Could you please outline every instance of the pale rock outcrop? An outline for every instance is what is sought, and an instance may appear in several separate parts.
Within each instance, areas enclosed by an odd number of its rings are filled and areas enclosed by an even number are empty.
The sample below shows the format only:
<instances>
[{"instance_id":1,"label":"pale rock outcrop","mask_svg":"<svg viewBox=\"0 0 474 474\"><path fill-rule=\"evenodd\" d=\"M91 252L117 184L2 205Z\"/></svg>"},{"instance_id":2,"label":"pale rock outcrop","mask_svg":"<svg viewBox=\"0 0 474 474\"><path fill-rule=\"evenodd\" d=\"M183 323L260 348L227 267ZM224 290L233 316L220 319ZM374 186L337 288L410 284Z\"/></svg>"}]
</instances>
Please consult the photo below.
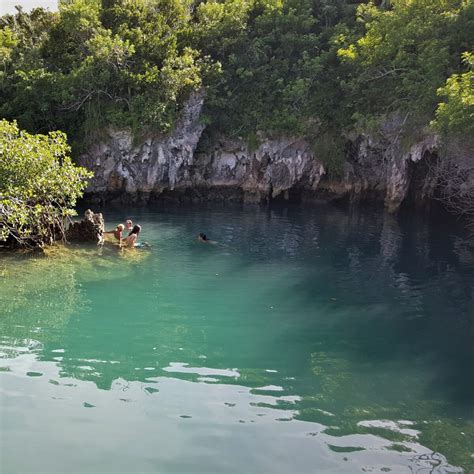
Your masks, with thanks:
<instances>
[{"instance_id":1,"label":"pale rock outcrop","mask_svg":"<svg viewBox=\"0 0 474 474\"><path fill-rule=\"evenodd\" d=\"M276 197L292 188L316 190L319 182L325 172L322 164L315 159L309 145L303 140L284 138L272 140L265 140L254 150L250 150L248 145L242 140L218 140L211 148L197 154L194 181L196 185L211 187L222 187L229 186L243 190L243 199L247 201L262 201Z\"/></svg>"},{"instance_id":2,"label":"pale rock outcrop","mask_svg":"<svg viewBox=\"0 0 474 474\"><path fill-rule=\"evenodd\" d=\"M86 192L98 195L107 195L111 197L122 195L132 196L136 199L146 201L151 192L159 192L166 188L174 189L177 184L185 184L189 178L189 171L193 163L194 153L204 127L199 120L204 98L202 93L195 93L188 100L183 110L182 115L175 128L168 136L148 136L135 144L131 130L115 130L109 129L105 139L91 147L89 151L79 157L78 163L94 171L94 176Z\"/></svg>"},{"instance_id":3,"label":"pale rock outcrop","mask_svg":"<svg viewBox=\"0 0 474 474\"><path fill-rule=\"evenodd\" d=\"M105 138L91 147L88 152L79 157L78 163L93 170L95 174L86 192L96 200L146 202L152 199L217 199L221 200L234 199L250 202L268 201L279 196L285 198L298 195L303 199L370 199L383 200L388 211L395 211L408 195L416 164L435 155L438 147L437 137L431 134L423 135L409 147L402 146L401 131L406 123L395 115L383 125L376 136L361 134L347 138L347 153L341 176L327 176L324 166L318 159L318 150L313 148L303 139L287 137L273 138L262 137L259 145L253 150L245 140L215 137L211 140L201 141L204 126L201 121L201 113L204 100L204 92L196 92L190 96L173 131L167 135L148 135L135 142L130 130L108 130ZM435 184L426 179L419 199L430 197Z\"/></svg>"},{"instance_id":4,"label":"pale rock outcrop","mask_svg":"<svg viewBox=\"0 0 474 474\"><path fill-rule=\"evenodd\" d=\"M389 211L396 211L407 195L411 179L410 164L419 162L427 156L432 154L438 149L438 138L433 135L429 135L411 146L407 152L397 152L395 156L392 156L389 162L387 177L387 185L385 199L385 205Z\"/></svg>"},{"instance_id":5,"label":"pale rock outcrop","mask_svg":"<svg viewBox=\"0 0 474 474\"><path fill-rule=\"evenodd\" d=\"M385 205L386 209L390 212L396 211L407 196L412 180L413 165L437 152L438 140L435 135L427 135L410 146L408 150L404 151L399 139L391 140L383 136L375 139L367 135L362 135L357 140L358 146L355 153L347 160L352 172L352 179L344 177L343 182L354 182L353 190L355 194L365 191L378 192ZM423 194L428 195L433 189L424 189ZM427 187L431 183L426 182Z\"/></svg>"},{"instance_id":6,"label":"pale rock outcrop","mask_svg":"<svg viewBox=\"0 0 474 474\"><path fill-rule=\"evenodd\" d=\"M309 145L303 140L284 138L273 140L264 140L256 150L251 150L243 140L218 140L208 151L195 153L204 127L199 120L203 103L203 93L194 93L184 107L182 116L172 133L166 136L150 136L143 139L138 144L134 143L131 130L108 130L106 139L92 146L88 152L79 157L78 163L95 172L86 193L112 200L130 199L145 202L165 191L219 188L241 191L241 198L248 201L259 201L274 197L294 187L298 187L315 190L324 171L323 166L314 157Z\"/></svg>"},{"instance_id":7,"label":"pale rock outcrop","mask_svg":"<svg viewBox=\"0 0 474 474\"><path fill-rule=\"evenodd\" d=\"M439 138L428 130L417 128L410 130L407 122L409 114L404 115L394 113L383 121L379 126L377 130L370 133L353 134L346 139L349 145L343 175L326 186L336 192L349 194L353 198L371 197L383 201L387 210L391 212L396 211L406 198L413 183L416 168L420 162L430 160L436 155L439 144ZM423 201L434 191L435 184L425 175L425 179L420 189L416 190L418 200ZM416 187L421 185L417 182Z\"/></svg>"}]
</instances>

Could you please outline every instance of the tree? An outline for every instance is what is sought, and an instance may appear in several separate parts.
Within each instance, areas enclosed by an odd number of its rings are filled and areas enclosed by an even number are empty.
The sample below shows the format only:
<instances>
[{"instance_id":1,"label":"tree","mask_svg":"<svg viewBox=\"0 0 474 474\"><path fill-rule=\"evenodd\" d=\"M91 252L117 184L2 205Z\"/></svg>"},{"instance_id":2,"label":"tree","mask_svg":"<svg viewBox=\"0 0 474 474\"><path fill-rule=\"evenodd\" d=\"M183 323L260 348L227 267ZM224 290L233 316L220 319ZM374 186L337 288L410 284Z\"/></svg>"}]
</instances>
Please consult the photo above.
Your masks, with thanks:
<instances>
[{"instance_id":1,"label":"tree","mask_svg":"<svg viewBox=\"0 0 474 474\"><path fill-rule=\"evenodd\" d=\"M468 67L469 71L459 74L454 74L448 78L445 85L438 89L438 95L446 99L439 104L436 113L436 120L432 123L444 136L455 135L465 135L471 138L474 134L474 52L465 52L462 56L464 64Z\"/></svg>"},{"instance_id":2,"label":"tree","mask_svg":"<svg viewBox=\"0 0 474 474\"><path fill-rule=\"evenodd\" d=\"M472 45L474 2L462 0L393 0L389 9L377 7L374 3L362 4L358 7L357 15L359 23L363 25L366 33L357 40L351 40L339 49L339 57L354 68L347 82L347 90L359 119L383 118L393 113L404 114L409 113L411 120L425 126L432 117L438 101L436 92L451 74L460 68L460 54Z\"/></svg>"},{"instance_id":3,"label":"tree","mask_svg":"<svg viewBox=\"0 0 474 474\"><path fill-rule=\"evenodd\" d=\"M189 29L190 9L188 2L179 0L137 1L61 0L58 12L52 13L37 8L30 14L21 11L0 18L0 117L18 120L19 125L31 132L41 132L60 129L67 133L75 150L95 139L101 130L110 126L131 127L142 132L147 129L165 133L172 127L182 105L192 91L201 87L203 75L209 62L195 49L181 39Z\"/></svg>"},{"instance_id":4,"label":"tree","mask_svg":"<svg viewBox=\"0 0 474 474\"><path fill-rule=\"evenodd\" d=\"M446 124L446 114L458 114L461 103L454 97L469 87L470 81L462 70L461 53L471 50L474 27L474 2L469 0L60 0L58 12L53 13L38 9L0 17L0 117L18 120L19 126L33 133L59 129L67 133L75 152L100 136L100 131L110 126L122 128L129 127L140 133L165 133L172 129L184 102L193 90L206 87L204 112L209 131L232 137L241 137L256 145L260 135L296 135L313 141L319 137L324 144L337 143L348 131L376 129L389 118L402 117L404 131L419 130L430 123L440 100L436 91L441 88L446 99L439 107L438 120ZM401 135L405 142L412 137Z\"/></svg>"},{"instance_id":5,"label":"tree","mask_svg":"<svg viewBox=\"0 0 474 474\"><path fill-rule=\"evenodd\" d=\"M73 207L85 188L92 173L73 164L68 154L70 150L64 133L56 131L45 135L32 135L19 129L16 123L0 120L0 240L16 246L41 246L65 237L65 221L75 213Z\"/></svg>"}]
</instances>

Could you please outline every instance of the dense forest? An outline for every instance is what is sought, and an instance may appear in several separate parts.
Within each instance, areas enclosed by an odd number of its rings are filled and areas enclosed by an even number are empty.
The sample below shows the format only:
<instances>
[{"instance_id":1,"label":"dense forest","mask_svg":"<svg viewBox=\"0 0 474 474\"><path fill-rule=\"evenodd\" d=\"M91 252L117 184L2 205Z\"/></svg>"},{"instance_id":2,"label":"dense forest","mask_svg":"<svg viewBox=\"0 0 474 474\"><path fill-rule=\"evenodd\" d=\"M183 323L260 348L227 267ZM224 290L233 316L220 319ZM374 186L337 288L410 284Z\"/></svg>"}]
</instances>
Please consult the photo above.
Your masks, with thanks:
<instances>
[{"instance_id":1,"label":"dense forest","mask_svg":"<svg viewBox=\"0 0 474 474\"><path fill-rule=\"evenodd\" d=\"M16 14L0 18L0 117L17 120L19 126L31 132L44 133L58 129L67 133L75 149L93 138L106 125L129 126L137 133L147 130L166 132L172 128L183 102L192 90L206 88L205 120L211 130L255 142L261 132L269 136L278 134L297 135L331 145L334 156L344 131L374 128L393 113L402 116L412 131L415 126L431 126L444 133L468 135L474 131L473 61L474 2L470 0L386 0L371 2L343 0L61 0L58 13L36 8L28 14L19 8Z\"/></svg>"}]
</instances>

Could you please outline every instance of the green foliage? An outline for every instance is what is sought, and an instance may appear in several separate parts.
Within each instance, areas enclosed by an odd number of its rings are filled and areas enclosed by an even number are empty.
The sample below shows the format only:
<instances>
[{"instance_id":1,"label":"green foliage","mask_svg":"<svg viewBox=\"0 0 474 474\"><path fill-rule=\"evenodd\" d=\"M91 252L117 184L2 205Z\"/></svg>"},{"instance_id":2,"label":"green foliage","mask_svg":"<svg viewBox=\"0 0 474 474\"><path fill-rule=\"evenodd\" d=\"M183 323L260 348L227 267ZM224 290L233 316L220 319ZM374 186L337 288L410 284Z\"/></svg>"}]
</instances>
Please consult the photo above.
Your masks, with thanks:
<instances>
[{"instance_id":1,"label":"green foliage","mask_svg":"<svg viewBox=\"0 0 474 474\"><path fill-rule=\"evenodd\" d=\"M445 135L459 135L474 136L474 52L467 52L462 55L464 62L470 70L461 74L454 74L447 79L445 86L438 89L438 95L444 97L445 101L440 103L436 111L436 119L432 124Z\"/></svg>"},{"instance_id":2,"label":"green foliage","mask_svg":"<svg viewBox=\"0 0 474 474\"><path fill-rule=\"evenodd\" d=\"M150 130L163 133L171 130L190 91L206 88L204 119L211 131L253 142L258 135L299 135L313 141L325 142L326 134L342 136L343 130L375 128L392 116L406 117L405 127L425 125L434 119L440 95L445 98L438 108L435 125L444 133L454 129L467 134L473 121L467 105L472 72L465 72L459 57L472 48L474 25L474 3L470 0L394 0L390 1L306 0L61 0L59 12L51 13L41 9L4 16L0 20L0 116L17 120L21 127L33 132L44 132L57 129L65 130L75 146L96 139L101 130L109 126L130 127L142 134ZM339 155L340 146L330 139L326 144L334 143L333 156Z\"/></svg>"},{"instance_id":3,"label":"green foliage","mask_svg":"<svg viewBox=\"0 0 474 474\"><path fill-rule=\"evenodd\" d=\"M10 59L14 48L17 44L17 41L15 37L14 32L10 28L6 27L0 30L0 61L4 66Z\"/></svg>"},{"instance_id":4,"label":"green foliage","mask_svg":"<svg viewBox=\"0 0 474 474\"><path fill-rule=\"evenodd\" d=\"M326 120L335 116L331 101L338 93L339 88L337 82L327 80L339 65L335 63L335 52L331 51L330 40L335 22L344 16L346 2L342 1L282 0L259 1L225 0L221 2L205 2L197 8L197 43L202 50L222 63L223 75L210 87L207 103L208 114L214 118L215 127L225 134L247 137L260 131L270 134L313 134L322 120Z\"/></svg>"},{"instance_id":5,"label":"green foliage","mask_svg":"<svg viewBox=\"0 0 474 474\"><path fill-rule=\"evenodd\" d=\"M40 131L58 129L65 130L77 144L94 138L97 132L110 125L121 127L131 126L140 130L150 128L164 133L171 128L183 101L191 92L201 87L203 77L209 69L209 61L188 45L180 43L180 37L188 31L189 9L184 2L172 0L149 1L145 0L106 2L83 0L60 1L59 13L49 13L41 9L34 10L30 15L21 12L3 17L0 24L0 58L4 64L4 80L0 87L0 115L9 119L17 119L21 126L31 131ZM29 31L41 31L32 42Z\"/></svg>"},{"instance_id":6,"label":"green foliage","mask_svg":"<svg viewBox=\"0 0 474 474\"><path fill-rule=\"evenodd\" d=\"M473 5L472 1L456 0L393 0L391 9L385 10L377 7L372 3L360 5L357 12L358 21L364 26L365 33L362 37L341 47L338 52L339 57L354 68L351 77L346 84L346 91L354 105L354 111L364 118L368 116L387 116L394 113L409 112L412 117L419 115L426 122L426 115L431 116L437 103L436 92L450 74L459 69L459 56L472 42L472 33L474 26Z\"/></svg>"},{"instance_id":7,"label":"green foliage","mask_svg":"<svg viewBox=\"0 0 474 474\"><path fill-rule=\"evenodd\" d=\"M312 146L314 154L324 165L330 177L339 177L343 172L343 166L346 158L345 141L337 131L326 131L317 135L312 141Z\"/></svg>"},{"instance_id":8,"label":"green foliage","mask_svg":"<svg viewBox=\"0 0 474 474\"><path fill-rule=\"evenodd\" d=\"M15 122L11 123L5 120L0 120L0 241L13 240L20 244L42 244L50 241L58 235L62 237L64 219L74 214L72 208L81 195L92 173L74 165L68 155L70 150L63 132L51 132L47 135L31 135L19 129Z\"/></svg>"}]
</instances>

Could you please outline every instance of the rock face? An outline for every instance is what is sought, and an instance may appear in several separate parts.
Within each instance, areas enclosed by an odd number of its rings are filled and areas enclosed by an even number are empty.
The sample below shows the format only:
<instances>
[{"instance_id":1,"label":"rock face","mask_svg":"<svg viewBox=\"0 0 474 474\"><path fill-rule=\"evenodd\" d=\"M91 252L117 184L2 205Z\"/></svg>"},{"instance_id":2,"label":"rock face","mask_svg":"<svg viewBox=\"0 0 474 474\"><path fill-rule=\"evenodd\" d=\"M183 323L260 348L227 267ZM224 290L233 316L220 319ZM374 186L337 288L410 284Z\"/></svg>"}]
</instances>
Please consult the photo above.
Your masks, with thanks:
<instances>
[{"instance_id":1,"label":"rock face","mask_svg":"<svg viewBox=\"0 0 474 474\"><path fill-rule=\"evenodd\" d=\"M148 136L135 143L129 130L109 130L105 139L95 145L77 161L95 172L87 192L94 200L144 203L157 199L186 200L232 200L260 202L278 198L286 199L297 196L301 199L376 199L384 202L388 211L395 211L408 195L419 163L435 155L437 148L437 138L431 134L422 137L405 150L401 145L400 134L403 123L398 117L386 123L376 138L369 135L361 135L348 138L348 151L342 175L335 178L328 176L323 165L318 159L318 152L302 139L285 137L274 139L264 139L256 149L250 149L246 142L238 139L218 138L209 143L201 138L205 127L200 120L204 97L199 91L190 97L174 130L166 136ZM418 185L418 196L428 197L433 189L432 183L428 180Z\"/></svg>"},{"instance_id":2,"label":"rock face","mask_svg":"<svg viewBox=\"0 0 474 474\"><path fill-rule=\"evenodd\" d=\"M427 169L423 170L422 182L415 182L417 167L422 163L435 160L438 147L438 138L433 135L426 135L411 145L408 149L404 149L398 138L386 133L374 138L369 135L360 135L349 140L351 145L344 164L342 176L322 182L320 188L335 196L346 197L353 199L373 198L383 202L386 208L390 213L396 211L409 194L410 188L416 186L417 199L422 202L431 196L436 185L430 178Z\"/></svg>"},{"instance_id":3,"label":"rock face","mask_svg":"<svg viewBox=\"0 0 474 474\"><path fill-rule=\"evenodd\" d=\"M112 200L130 200L146 202L163 194L169 196L171 192L182 197L191 189L195 200L211 192L215 198L224 199L232 198L259 201L274 197L296 186L315 190L324 171L323 167L314 157L308 144L301 140L284 138L264 141L255 151L251 151L245 142L237 140L225 140L214 144L208 150L195 152L204 127L199 120L204 97L198 93L193 95L185 106L182 117L172 133L163 137L149 137L135 145L130 131L117 131L109 130L107 140L95 145L88 152L79 158L79 163L94 171L94 177L87 191L96 197Z\"/></svg>"},{"instance_id":4,"label":"rock face","mask_svg":"<svg viewBox=\"0 0 474 474\"><path fill-rule=\"evenodd\" d=\"M259 202L275 198L282 195L288 198L288 192L292 189L305 189L315 191L325 171L323 166L314 156L309 145L303 140L284 138L274 140L266 140L261 143L256 150L251 151L245 142L237 140L223 140L215 142L211 147L199 151L195 156L195 166L192 183L196 185L208 188L221 188L230 187L241 191L243 200Z\"/></svg>"},{"instance_id":5,"label":"rock face","mask_svg":"<svg viewBox=\"0 0 474 474\"><path fill-rule=\"evenodd\" d=\"M71 224L66 233L67 240L73 242L91 242L99 244L103 241L104 225L104 220L101 213L94 213L90 210L87 210L84 215L84 219L82 221Z\"/></svg>"},{"instance_id":6,"label":"rock face","mask_svg":"<svg viewBox=\"0 0 474 474\"><path fill-rule=\"evenodd\" d=\"M147 201L152 193L159 193L165 189L173 189L177 186L189 181L194 159L194 152L201 136L204 127L199 120L204 98L202 93L194 93L185 106L180 120L172 133L166 136L148 136L138 144L134 143L132 133L128 130L109 130L107 138L103 141L94 145L87 153L78 158L80 164L94 171L94 175L87 192L113 200L126 196L137 201Z\"/></svg>"}]
</instances>

